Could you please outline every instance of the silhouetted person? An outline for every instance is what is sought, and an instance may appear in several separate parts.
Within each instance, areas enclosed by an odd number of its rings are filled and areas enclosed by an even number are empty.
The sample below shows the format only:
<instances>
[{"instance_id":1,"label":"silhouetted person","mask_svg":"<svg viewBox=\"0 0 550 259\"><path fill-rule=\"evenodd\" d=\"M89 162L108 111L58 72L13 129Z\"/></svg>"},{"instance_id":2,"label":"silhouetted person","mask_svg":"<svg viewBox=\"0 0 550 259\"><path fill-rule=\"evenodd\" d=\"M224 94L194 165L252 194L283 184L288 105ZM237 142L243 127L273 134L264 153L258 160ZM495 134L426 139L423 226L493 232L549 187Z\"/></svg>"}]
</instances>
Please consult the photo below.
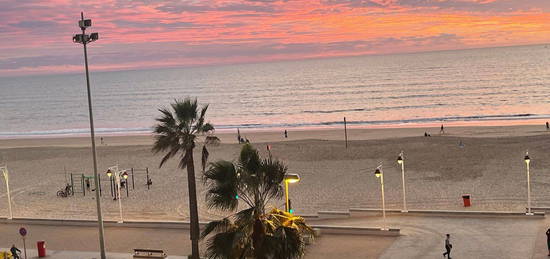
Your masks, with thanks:
<instances>
[{"instance_id":1,"label":"silhouetted person","mask_svg":"<svg viewBox=\"0 0 550 259\"><path fill-rule=\"evenodd\" d=\"M550 130L550 126L549 122L546 122L546 130Z\"/></svg>"},{"instance_id":2,"label":"silhouetted person","mask_svg":"<svg viewBox=\"0 0 550 259\"><path fill-rule=\"evenodd\" d=\"M424 134L425 137L428 137L428 133L426 131Z\"/></svg>"},{"instance_id":3,"label":"silhouetted person","mask_svg":"<svg viewBox=\"0 0 550 259\"><path fill-rule=\"evenodd\" d=\"M446 256L449 258L447 259L451 259L451 255L450 255L452 247L452 244L450 242L450 234L446 234L445 245L446 252L444 253L443 254L444 258Z\"/></svg>"},{"instance_id":4,"label":"silhouetted person","mask_svg":"<svg viewBox=\"0 0 550 259\"><path fill-rule=\"evenodd\" d=\"M286 129L284 132L285 139L286 138L288 138L288 133ZM548 127L548 122L547 125Z\"/></svg>"},{"instance_id":5,"label":"silhouetted person","mask_svg":"<svg viewBox=\"0 0 550 259\"><path fill-rule=\"evenodd\" d=\"M548 255L549 257L550 255L550 227L546 232L547 239Z\"/></svg>"},{"instance_id":6,"label":"silhouetted person","mask_svg":"<svg viewBox=\"0 0 550 259\"><path fill-rule=\"evenodd\" d=\"M10 251L13 257L13 259L20 259L19 255L17 254L22 252L17 248L16 248L14 244L13 244L11 248L10 247Z\"/></svg>"},{"instance_id":7,"label":"silhouetted person","mask_svg":"<svg viewBox=\"0 0 550 259\"><path fill-rule=\"evenodd\" d=\"M440 128L440 134L444 134L444 128L443 123Z\"/></svg>"},{"instance_id":8,"label":"silhouetted person","mask_svg":"<svg viewBox=\"0 0 550 259\"><path fill-rule=\"evenodd\" d=\"M248 143L250 143L250 141L246 138L245 137L245 142Z\"/></svg>"}]
</instances>

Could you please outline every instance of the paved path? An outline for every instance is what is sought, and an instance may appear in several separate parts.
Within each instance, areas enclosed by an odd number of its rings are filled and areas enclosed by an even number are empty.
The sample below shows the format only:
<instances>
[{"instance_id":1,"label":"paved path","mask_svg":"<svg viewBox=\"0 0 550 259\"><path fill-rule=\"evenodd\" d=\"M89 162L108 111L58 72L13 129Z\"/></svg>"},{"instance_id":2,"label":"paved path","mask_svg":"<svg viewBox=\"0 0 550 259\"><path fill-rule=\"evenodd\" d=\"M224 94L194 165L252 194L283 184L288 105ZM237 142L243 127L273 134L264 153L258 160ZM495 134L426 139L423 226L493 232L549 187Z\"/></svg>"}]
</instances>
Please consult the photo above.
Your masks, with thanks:
<instances>
[{"instance_id":1,"label":"paved path","mask_svg":"<svg viewBox=\"0 0 550 259\"><path fill-rule=\"evenodd\" d=\"M95 252L75 251L48 251L46 258L65 259L95 259L100 257L99 253ZM126 253L107 253L107 259L133 259L132 254ZM28 259L32 259L39 258L38 253L36 249L27 249L27 255ZM188 257L182 256L168 256L167 259L185 259ZM0 248L0 251L4 251L8 248Z\"/></svg>"},{"instance_id":2,"label":"paved path","mask_svg":"<svg viewBox=\"0 0 550 259\"><path fill-rule=\"evenodd\" d=\"M452 258L459 259L493 258L504 259L522 259L531 258L539 252L534 245L540 243L537 237L546 219L535 219L500 217L451 217L429 216L389 216L387 221L389 226L401 228L401 235L379 258L386 259L443 258L445 233L450 233L453 245ZM322 223L354 226L373 227L380 226L382 222L381 217L371 217L326 220Z\"/></svg>"},{"instance_id":3,"label":"paved path","mask_svg":"<svg viewBox=\"0 0 550 259\"><path fill-rule=\"evenodd\" d=\"M187 255L190 251L189 231L182 229L169 229L163 228L159 229L147 228L117 227L106 227L105 230L107 251L112 254L108 258L116 259L131 258L129 253L135 248L144 248L163 249L169 256L178 255ZM46 240L46 245L50 258L69 259L86 259L97 258L98 242L96 227L82 226L59 226L37 225L24 225L28 229L27 248L36 249L36 240ZM381 253L395 241L396 237L355 236L350 235L323 235L312 245L308 246L305 259L354 258L378 258ZM23 245L18 232L21 225L15 224L0 224L0 247L10 247L13 243L21 249ZM35 251L29 253L29 259L36 255ZM169 257L173 259L182 257ZM200 244L203 249L204 244ZM51 251L59 251L54 253Z\"/></svg>"}]
</instances>

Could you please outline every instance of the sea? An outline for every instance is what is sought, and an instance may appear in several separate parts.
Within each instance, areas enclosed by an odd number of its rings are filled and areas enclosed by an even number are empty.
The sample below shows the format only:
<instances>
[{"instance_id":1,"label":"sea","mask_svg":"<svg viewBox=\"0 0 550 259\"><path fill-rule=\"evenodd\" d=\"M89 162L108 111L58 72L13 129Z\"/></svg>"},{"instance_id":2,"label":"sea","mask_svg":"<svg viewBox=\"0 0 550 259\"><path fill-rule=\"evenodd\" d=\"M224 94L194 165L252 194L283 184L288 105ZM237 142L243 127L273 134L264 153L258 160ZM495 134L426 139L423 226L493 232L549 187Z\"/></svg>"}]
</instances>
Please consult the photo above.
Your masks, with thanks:
<instances>
[{"instance_id":1,"label":"sea","mask_svg":"<svg viewBox=\"0 0 550 259\"><path fill-rule=\"evenodd\" d=\"M497 123L510 121L525 122L538 119L550 119L550 45L521 46L385 55L376 55L232 65L103 72L90 72L95 126L97 134L112 135L148 134L160 114L158 109L169 105L173 100L188 97L197 98L200 104L209 104L207 119L219 130L270 130L304 128L342 127L344 116L350 127L402 127L454 122ZM38 75L0 78L0 138L80 135L89 133L89 123L85 75L83 71L77 74Z\"/></svg>"}]
</instances>

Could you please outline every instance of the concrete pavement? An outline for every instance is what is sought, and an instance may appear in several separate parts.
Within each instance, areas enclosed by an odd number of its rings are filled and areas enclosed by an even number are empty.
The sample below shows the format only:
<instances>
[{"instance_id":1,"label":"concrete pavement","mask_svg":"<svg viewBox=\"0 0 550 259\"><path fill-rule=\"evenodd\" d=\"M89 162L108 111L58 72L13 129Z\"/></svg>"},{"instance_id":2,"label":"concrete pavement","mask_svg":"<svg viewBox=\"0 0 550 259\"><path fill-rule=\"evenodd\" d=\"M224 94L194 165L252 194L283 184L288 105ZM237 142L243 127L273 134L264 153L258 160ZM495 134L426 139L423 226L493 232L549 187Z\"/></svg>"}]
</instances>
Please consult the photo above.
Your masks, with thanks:
<instances>
[{"instance_id":1,"label":"concrete pavement","mask_svg":"<svg viewBox=\"0 0 550 259\"><path fill-rule=\"evenodd\" d=\"M67 259L96 259L100 257L98 252L74 251L47 251L47 257L43 258ZM126 253L107 253L107 259L133 259L132 254ZM39 258L38 253L36 249L27 249L27 258L32 259ZM187 259L187 256L168 256L167 259ZM4 251L8 250L8 248L0 248L0 251Z\"/></svg>"},{"instance_id":2,"label":"concrete pavement","mask_svg":"<svg viewBox=\"0 0 550 259\"><path fill-rule=\"evenodd\" d=\"M504 259L522 259L531 258L539 252L535 245L538 241L537 236L546 219L540 217L536 218L490 217L452 217L430 216L392 216L387 217L388 226L401 228L401 236L387 249L383 252L380 258L385 259L417 259L443 258L445 234L450 233L453 246L452 258L459 259L493 258ZM328 224L344 224L352 226L374 227L383 225L380 215L358 218L326 220L321 222Z\"/></svg>"}]
</instances>

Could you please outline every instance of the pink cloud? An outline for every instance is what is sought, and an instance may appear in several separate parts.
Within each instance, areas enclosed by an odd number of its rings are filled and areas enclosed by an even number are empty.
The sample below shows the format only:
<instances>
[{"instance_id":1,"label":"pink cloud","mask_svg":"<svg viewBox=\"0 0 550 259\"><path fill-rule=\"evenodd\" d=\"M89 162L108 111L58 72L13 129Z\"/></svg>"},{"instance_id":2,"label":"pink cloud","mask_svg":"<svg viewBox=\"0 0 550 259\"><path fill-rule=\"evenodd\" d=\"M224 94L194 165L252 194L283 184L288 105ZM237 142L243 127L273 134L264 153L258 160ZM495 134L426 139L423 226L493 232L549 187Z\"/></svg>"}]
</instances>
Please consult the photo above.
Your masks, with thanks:
<instances>
[{"instance_id":1,"label":"pink cloud","mask_svg":"<svg viewBox=\"0 0 550 259\"><path fill-rule=\"evenodd\" d=\"M106 70L171 66L181 66L251 62L331 56L422 51L431 50L522 44L550 43L550 3L546 0L439 0L323 0L319 1L279 0L212 0L208 1L104 0L90 2L56 1L29 1L5 0L0 11L0 75L32 73L63 72L81 69L81 48L71 42L72 35L78 32L77 21L82 10L95 22L90 30L100 32L100 40L90 46L91 61L95 69Z\"/></svg>"}]
</instances>

